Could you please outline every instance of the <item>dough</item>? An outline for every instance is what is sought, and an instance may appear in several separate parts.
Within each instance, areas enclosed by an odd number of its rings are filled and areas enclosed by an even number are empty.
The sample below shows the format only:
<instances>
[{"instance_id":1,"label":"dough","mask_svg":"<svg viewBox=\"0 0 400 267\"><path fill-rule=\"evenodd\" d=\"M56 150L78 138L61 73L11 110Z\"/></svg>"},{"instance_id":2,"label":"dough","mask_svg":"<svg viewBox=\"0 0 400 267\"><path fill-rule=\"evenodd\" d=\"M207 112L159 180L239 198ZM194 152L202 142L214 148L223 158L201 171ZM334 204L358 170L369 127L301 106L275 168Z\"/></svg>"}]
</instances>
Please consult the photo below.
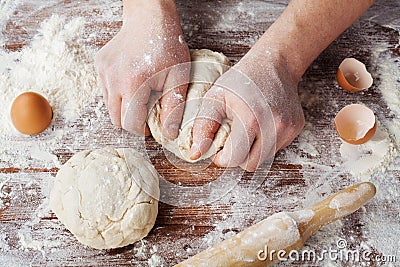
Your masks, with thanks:
<instances>
[{"instance_id":1,"label":"dough","mask_svg":"<svg viewBox=\"0 0 400 267\"><path fill-rule=\"evenodd\" d=\"M225 72L229 69L230 62L228 58L222 54L205 49L199 50L191 50L191 59L192 61L190 83L188 89L186 103L182 122L178 137L174 140L168 140L162 136L162 129L160 119L160 113L161 107L158 101L149 112L148 123L153 138L165 148L170 151L183 160L190 162L194 162L208 158L219 151L223 146L230 132L230 121L224 121L216 134L213 142L209 150L205 153L197 160L190 160L190 148L192 144L192 131L195 118L200 108L202 99L205 94L211 87L216 80ZM154 103L160 96L153 93L150 103Z\"/></svg>"},{"instance_id":2,"label":"dough","mask_svg":"<svg viewBox=\"0 0 400 267\"><path fill-rule=\"evenodd\" d=\"M50 198L50 205L60 221L72 232L81 243L97 249L107 249L125 246L133 243L145 237L154 225L158 211L159 187L158 175L153 166L136 151L132 149L103 148L98 150L90 150L77 153L62 166L57 174Z\"/></svg>"}]
</instances>

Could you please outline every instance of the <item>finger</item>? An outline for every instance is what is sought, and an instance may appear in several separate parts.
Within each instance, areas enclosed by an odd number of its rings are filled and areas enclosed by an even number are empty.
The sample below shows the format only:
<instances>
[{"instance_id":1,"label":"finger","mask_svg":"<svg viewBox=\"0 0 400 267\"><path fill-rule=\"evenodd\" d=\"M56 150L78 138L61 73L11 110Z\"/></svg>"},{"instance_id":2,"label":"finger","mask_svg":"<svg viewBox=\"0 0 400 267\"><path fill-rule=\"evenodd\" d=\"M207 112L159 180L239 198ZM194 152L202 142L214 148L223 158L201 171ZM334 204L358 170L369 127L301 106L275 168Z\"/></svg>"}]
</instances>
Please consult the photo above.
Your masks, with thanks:
<instances>
[{"instance_id":1,"label":"finger","mask_svg":"<svg viewBox=\"0 0 400 267\"><path fill-rule=\"evenodd\" d=\"M113 124L119 127L121 127L121 96L118 94L112 94L108 96L108 108L110 117Z\"/></svg>"},{"instance_id":2,"label":"finger","mask_svg":"<svg viewBox=\"0 0 400 267\"><path fill-rule=\"evenodd\" d=\"M130 132L134 133L138 135L148 135L149 131L146 124L147 114L146 104L140 103L136 103L136 100L132 99L128 102L127 106L123 122L124 122L123 127L126 130Z\"/></svg>"},{"instance_id":3,"label":"finger","mask_svg":"<svg viewBox=\"0 0 400 267\"><path fill-rule=\"evenodd\" d=\"M266 140L260 136L257 136L254 142L247 158L245 162L240 165L241 168L249 172L253 172L256 171L259 166L265 161L271 158L275 155L276 151L275 150L275 145L272 139L270 137Z\"/></svg>"},{"instance_id":4,"label":"finger","mask_svg":"<svg viewBox=\"0 0 400 267\"><path fill-rule=\"evenodd\" d=\"M243 169L250 172L254 172L264 161L273 157L276 152L276 142L275 133L276 133L274 125L273 119L269 120L266 120L258 130L257 134L249 153L247 159L239 166Z\"/></svg>"},{"instance_id":5,"label":"finger","mask_svg":"<svg viewBox=\"0 0 400 267\"><path fill-rule=\"evenodd\" d=\"M160 117L162 128L162 135L171 140L174 139L178 136L179 131L179 127L181 123L183 115L188 84L190 71L189 64L180 64L182 65L175 66L170 70L164 84L163 91L163 95L161 99L161 108Z\"/></svg>"},{"instance_id":6,"label":"finger","mask_svg":"<svg viewBox=\"0 0 400 267\"><path fill-rule=\"evenodd\" d=\"M190 156L190 160L197 160L202 155L208 151L213 141L215 134L218 130L220 126L219 120L200 118L196 119L192 134L193 136L193 142L191 147Z\"/></svg>"},{"instance_id":7,"label":"finger","mask_svg":"<svg viewBox=\"0 0 400 267\"><path fill-rule=\"evenodd\" d=\"M147 102L148 102L151 90L148 84L145 82L135 91L130 95L125 95L123 96L121 112L122 120L122 127L126 130L130 132L134 133L138 135L145 135L149 133L149 131L146 123L147 115Z\"/></svg>"},{"instance_id":8,"label":"finger","mask_svg":"<svg viewBox=\"0 0 400 267\"><path fill-rule=\"evenodd\" d=\"M238 116L235 116L232 123L231 131L228 137L222 150L216 154L213 160L216 165L223 167L234 167L238 166L245 161L247 157L250 150L252 144L256 136L256 132L249 124L245 125L244 121L240 120Z\"/></svg>"},{"instance_id":9,"label":"finger","mask_svg":"<svg viewBox=\"0 0 400 267\"><path fill-rule=\"evenodd\" d=\"M218 130L221 124L222 120L225 116L224 105L222 97L215 94L206 94L202 102L199 113L195 119L194 124L192 131L192 144L190 154L190 158L193 160L200 158L203 154L207 152L211 145L213 141L215 134Z\"/></svg>"},{"instance_id":10,"label":"finger","mask_svg":"<svg viewBox=\"0 0 400 267\"><path fill-rule=\"evenodd\" d=\"M250 172L254 172L262 162L264 160L261 158L262 146L263 148L261 138L256 137L247 158L244 163L240 164L240 167L245 170Z\"/></svg>"}]
</instances>

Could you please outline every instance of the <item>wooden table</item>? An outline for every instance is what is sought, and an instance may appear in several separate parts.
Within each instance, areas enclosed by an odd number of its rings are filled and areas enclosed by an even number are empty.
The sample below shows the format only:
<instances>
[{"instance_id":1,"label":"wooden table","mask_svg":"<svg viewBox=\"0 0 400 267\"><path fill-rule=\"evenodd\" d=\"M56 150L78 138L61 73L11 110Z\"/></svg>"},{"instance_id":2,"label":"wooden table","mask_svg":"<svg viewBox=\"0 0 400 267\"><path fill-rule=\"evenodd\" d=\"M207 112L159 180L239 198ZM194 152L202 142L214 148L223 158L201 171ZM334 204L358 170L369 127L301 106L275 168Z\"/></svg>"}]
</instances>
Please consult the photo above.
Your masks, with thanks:
<instances>
[{"instance_id":1,"label":"wooden table","mask_svg":"<svg viewBox=\"0 0 400 267\"><path fill-rule=\"evenodd\" d=\"M60 224L54 214L46 209L48 190L45 186L56 174L59 168L43 168L33 165L27 168L2 164L0 170L0 196L5 204L0 211L0 266L30 265L63 266L148 266L149 258L157 259L157 254L164 266L170 266L198 252L232 233L237 232L277 211L300 208L341 188L360 180L340 171L341 160L339 150L341 142L335 133L332 122L335 115L344 105L356 102L363 102L372 108L380 119L393 118L380 94L379 87L379 66L375 66L371 56L378 46L385 47L386 52L393 60L394 69L398 64L400 52L398 45L400 32L386 25L397 18L400 13L400 4L397 0L383 1L377 2L366 14L326 49L309 68L299 86L307 124L306 129L313 133L314 138L307 141L318 149L318 155L311 155L299 146L302 140L297 139L287 148L277 154L268 174L260 173L265 181L247 200L233 196L222 201L197 207L177 207L161 203L155 227L144 241L124 248L106 251L100 251L84 247ZM224 53L234 62L238 61L286 7L287 1L232 1L178 1L185 36L190 48L206 48ZM325 228L307 243L308 248L319 251L329 245L334 246L339 238L346 239L350 248L359 248L365 245L376 255L397 253L398 247L390 251L382 251L377 238L372 241L370 232L390 223L393 231L384 237L390 242L400 245L399 235L400 231L399 220L399 165L397 160L386 173L375 175L370 179L380 185L384 185L384 179L397 182L390 191L378 191L378 198L361 210L340 222ZM22 4L11 16L3 32L6 39L5 48L11 51L19 50L28 44L36 32L39 22L54 14L62 14L69 18L81 16L87 18L86 36L93 36L87 43L101 48L121 27L121 20L111 20L106 16L111 0L97 1L66 1L34 1ZM102 111L107 119L98 123L97 130L88 135L93 138L77 145L71 137L63 139L66 148L54 152L62 164L79 150L107 145L120 146L118 142L122 136L127 145L140 140L113 127L107 117L107 111L104 107ZM344 57L356 57L365 63L376 79L372 88L361 94L350 94L338 88L335 78L337 68ZM222 171L214 166L194 176L188 172L178 170L167 161L159 145L151 138L147 138L144 143L152 162L161 175L171 181L194 185L208 181L211 173ZM44 245L42 249L21 249L22 237L17 234L24 228L33 239ZM246 173L238 185L245 189L252 176ZM81 136L86 129L77 122L76 136ZM337 261L333 266L353 266L359 264ZM377 225L365 226L367 217L373 217ZM120 14L119 2L112 5L117 7L114 18ZM293 262L294 265L303 266L305 262ZM18 197L6 197L13 191ZM90 116L90 108L82 117ZM322 263L309 263L314 266L322 266ZM237 225L229 224L229 218ZM231 194L241 194L237 190ZM397 76L397 89L400 81Z\"/></svg>"}]
</instances>

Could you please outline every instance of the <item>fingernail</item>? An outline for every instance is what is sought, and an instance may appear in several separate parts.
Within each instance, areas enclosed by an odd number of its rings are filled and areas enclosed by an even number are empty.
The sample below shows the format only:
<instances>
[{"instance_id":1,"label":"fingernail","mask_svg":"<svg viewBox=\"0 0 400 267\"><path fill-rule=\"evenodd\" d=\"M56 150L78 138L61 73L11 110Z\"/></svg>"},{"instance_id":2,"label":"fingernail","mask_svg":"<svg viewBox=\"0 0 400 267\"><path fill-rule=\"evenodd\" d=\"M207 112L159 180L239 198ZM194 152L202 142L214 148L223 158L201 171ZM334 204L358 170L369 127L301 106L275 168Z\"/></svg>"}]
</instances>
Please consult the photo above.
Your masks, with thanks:
<instances>
[{"instance_id":1,"label":"fingernail","mask_svg":"<svg viewBox=\"0 0 400 267\"><path fill-rule=\"evenodd\" d=\"M191 147L191 151L190 158L191 160L195 160L199 158L201 155L201 153L199 149L199 145L197 143L193 143Z\"/></svg>"}]
</instances>

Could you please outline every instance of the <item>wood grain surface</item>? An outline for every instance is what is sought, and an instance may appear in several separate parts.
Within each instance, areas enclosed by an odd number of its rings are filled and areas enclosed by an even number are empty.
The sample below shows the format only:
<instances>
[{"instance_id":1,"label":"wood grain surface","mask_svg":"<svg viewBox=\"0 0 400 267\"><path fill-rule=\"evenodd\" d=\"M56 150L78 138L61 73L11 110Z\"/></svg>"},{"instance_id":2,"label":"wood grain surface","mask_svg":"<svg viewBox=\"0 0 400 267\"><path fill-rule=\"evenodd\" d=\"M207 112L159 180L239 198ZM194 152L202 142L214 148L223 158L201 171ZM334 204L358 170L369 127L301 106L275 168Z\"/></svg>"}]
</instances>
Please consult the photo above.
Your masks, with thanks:
<instances>
[{"instance_id":1,"label":"wood grain surface","mask_svg":"<svg viewBox=\"0 0 400 267\"><path fill-rule=\"evenodd\" d=\"M302 79L299 88L308 128L317 139L311 140L318 150L318 155L312 156L298 146L301 140L296 139L289 147L277 154L269 172L261 172L255 175L245 173L238 184L244 187L255 179L264 179L263 183L257 190L265 195L268 203L249 203L231 210L235 202L216 202L193 207L181 207L160 203L158 216L155 227L145 239L145 251L141 254L137 252L144 243L138 243L124 248L102 251L87 248L79 244L71 234L58 221L53 213L43 214L31 226L26 224L38 210L47 193L40 186L43 181L54 178L59 168L44 168L37 166L24 167L2 164L0 170L2 186L0 190L6 193L17 191L19 198L2 197L4 207L0 208L0 232L7 229L5 241L10 249L0 251L4 255L10 255L9 261L0 262L0 266L24 265L18 259L17 254L30 261L33 266L148 266L148 260L155 253L162 258L163 266L170 266L209 246L204 236L216 230L216 225L234 213L242 213L244 223L228 227L224 232L237 232L269 215L282 210L292 210L313 204L307 202L310 186L320 189L315 192L321 198L344 186L355 183L359 179L340 171L340 141L333 128L333 117L346 104L362 102L374 110L379 119L393 118L379 92L379 66L375 66L371 56L378 46L384 48L383 52L394 60L399 60L399 32L384 23L400 14L400 4L397 0L379 1L358 21L329 46L312 64ZM239 60L285 8L287 1L223 1L193 0L189 1L177 1L185 36L190 48L206 48L224 53L235 63ZM28 45L37 31L40 22L54 14L70 17L84 17L87 21L84 34L87 38L87 45L100 48L116 34L121 26L121 21L104 19L104 13L107 8L99 5L98 1L57 1L49 3L41 1L22 3L11 16L3 32L6 41L5 48L10 51L17 51ZM326 237L334 245L339 234L355 247L362 242L368 243L374 255L384 254L390 251L380 251L374 247L374 241L368 239L361 213L373 213L376 220L385 225L385 219L399 213L399 200L393 199L382 203L372 202L363 210L359 211L322 232L318 238L310 239L306 246L321 250L319 239ZM54 152L62 164L78 150L108 145L115 146L126 146L142 140L112 126L107 116L105 121L96 121L97 128L78 144L75 140L86 130L76 122L76 134L63 138L65 148ZM204 170L194 172L180 170L170 163L159 145L149 136L143 142L150 159L160 174L168 181L189 186L203 185L217 177L224 170L212 165ZM335 78L337 68L344 57L356 57L365 63L376 80L371 89L359 94L350 94L338 88ZM30 227L33 238L61 241L55 248L45 253L32 249L22 249L18 232L23 227ZM400 177L397 162L383 176ZM310 163L302 164L290 160L292 153ZM305 262L295 262L281 266L304 266ZM337 266L356 266L347 262L337 261ZM399 244L399 237L386 237L392 242ZM317 263L307 262L308 266L322 266ZM90 116L90 106L82 118ZM41 9L36 9L40 2L44 3ZM400 188L394 188L394 192L398 195ZM102 113L108 114L103 106ZM123 136L124 144L119 143ZM371 266L381 265L373 262Z\"/></svg>"}]
</instances>

